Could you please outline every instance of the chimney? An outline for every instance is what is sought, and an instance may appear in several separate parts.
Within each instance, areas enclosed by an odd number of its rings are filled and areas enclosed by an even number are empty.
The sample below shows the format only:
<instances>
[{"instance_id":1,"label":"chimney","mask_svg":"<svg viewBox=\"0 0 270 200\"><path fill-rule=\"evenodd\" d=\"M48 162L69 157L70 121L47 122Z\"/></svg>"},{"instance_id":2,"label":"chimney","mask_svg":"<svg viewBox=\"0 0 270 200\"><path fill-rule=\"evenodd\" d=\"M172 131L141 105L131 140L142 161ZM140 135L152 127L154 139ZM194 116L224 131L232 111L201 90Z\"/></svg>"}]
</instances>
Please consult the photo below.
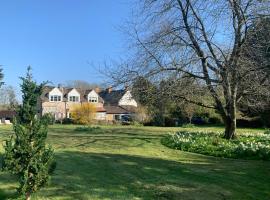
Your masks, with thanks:
<instances>
[{"instance_id":1,"label":"chimney","mask_svg":"<svg viewBox=\"0 0 270 200\"><path fill-rule=\"evenodd\" d=\"M98 87L97 87L94 89L96 93L100 93L101 89Z\"/></svg>"},{"instance_id":2,"label":"chimney","mask_svg":"<svg viewBox=\"0 0 270 200\"><path fill-rule=\"evenodd\" d=\"M63 88L62 84L58 84L58 89L63 93L64 92L64 88Z\"/></svg>"},{"instance_id":3,"label":"chimney","mask_svg":"<svg viewBox=\"0 0 270 200\"><path fill-rule=\"evenodd\" d=\"M111 86L107 89L109 94L110 93L113 91L113 87Z\"/></svg>"},{"instance_id":4,"label":"chimney","mask_svg":"<svg viewBox=\"0 0 270 200\"><path fill-rule=\"evenodd\" d=\"M129 87L126 83L125 87L125 91L128 91L129 89Z\"/></svg>"}]
</instances>

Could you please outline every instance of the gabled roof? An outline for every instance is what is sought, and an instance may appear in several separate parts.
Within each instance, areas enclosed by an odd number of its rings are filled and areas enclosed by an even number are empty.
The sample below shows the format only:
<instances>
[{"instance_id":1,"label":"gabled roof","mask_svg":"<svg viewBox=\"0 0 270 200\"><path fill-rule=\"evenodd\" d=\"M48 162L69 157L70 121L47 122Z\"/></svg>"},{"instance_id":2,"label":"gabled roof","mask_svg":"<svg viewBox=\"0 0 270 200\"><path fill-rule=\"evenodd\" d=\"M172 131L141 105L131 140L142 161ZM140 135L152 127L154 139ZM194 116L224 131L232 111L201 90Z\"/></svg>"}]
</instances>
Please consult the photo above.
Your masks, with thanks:
<instances>
[{"instance_id":1,"label":"gabled roof","mask_svg":"<svg viewBox=\"0 0 270 200\"><path fill-rule=\"evenodd\" d=\"M119 102L120 99L122 98L126 91L124 90L116 90L112 91L104 90L105 91L101 91L99 94L104 101L105 105L112 106L117 106Z\"/></svg>"},{"instance_id":2,"label":"gabled roof","mask_svg":"<svg viewBox=\"0 0 270 200\"><path fill-rule=\"evenodd\" d=\"M88 102L87 96L93 89L84 90L76 88L68 88L64 87L62 88L58 88L60 90L63 94L63 99L64 101L68 101L68 93L74 89L76 89L79 94L80 94L80 98L82 102ZM58 87L49 86L45 86L43 90L43 92L41 96L41 100L44 102L49 101L49 93L55 88L56 88ZM99 102L101 103L105 101L99 96L98 101Z\"/></svg>"},{"instance_id":3,"label":"gabled roof","mask_svg":"<svg viewBox=\"0 0 270 200\"><path fill-rule=\"evenodd\" d=\"M42 101L49 101L49 95L48 95L50 91L51 91L56 87L49 86L45 86L43 89L43 91L40 97Z\"/></svg>"}]
</instances>

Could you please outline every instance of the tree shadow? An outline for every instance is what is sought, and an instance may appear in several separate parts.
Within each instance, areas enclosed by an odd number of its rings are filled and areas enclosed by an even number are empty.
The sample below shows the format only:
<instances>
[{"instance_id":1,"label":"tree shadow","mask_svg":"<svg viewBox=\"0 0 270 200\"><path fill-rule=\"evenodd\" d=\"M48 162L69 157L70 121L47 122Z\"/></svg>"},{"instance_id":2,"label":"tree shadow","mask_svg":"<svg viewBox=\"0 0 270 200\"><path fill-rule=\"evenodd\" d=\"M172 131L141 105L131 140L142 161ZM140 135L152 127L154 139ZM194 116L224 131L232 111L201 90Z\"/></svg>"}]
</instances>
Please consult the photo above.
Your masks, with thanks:
<instances>
[{"instance_id":1,"label":"tree shadow","mask_svg":"<svg viewBox=\"0 0 270 200\"><path fill-rule=\"evenodd\" d=\"M11 175L7 172L5 172L2 170L3 162L3 155L0 153L0 185L3 186L10 184L16 184L15 179L15 177ZM1 200L8 199L14 199L18 197L15 186L11 187L10 186L9 190L5 190L0 187L0 198Z\"/></svg>"},{"instance_id":2,"label":"tree shadow","mask_svg":"<svg viewBox=\"0 0 270 200\"><path fill-rule=\"evenodd\" d=\"M249 170L238 174L238 169L230 168L229 162L224 166L220 165L216 159L205 162L205 160L201 161L197 160L193 163L186 163L154 158L117 154L72 152L69 151L56 154L56 158L58 163L56 171L52 178L51 186L43 190L39 195L46 198L81 199L90 199L94 197L98 199L180 199L233 199L232 190L242 196L246 192L246 198L250 198L249 194L244 190L248 189L252 190L254 186L260 183L266 185L261 185L261 195L259 199L264 199L269 193L267 189L270 185L269 183L256 180L245 187L246 179L242 176L248 176ZM237 181L244 186L237 188ZM232 183L236 184L236 188L232 189Z\"/></svg>"},{"instance_id":3,"label":"tree shadow","mask_svg":"<svg viewBox=\"0 0 270 200\"><path fill-rule=\"evenodd\" d=\"M79 135L86 136L90 135L89 136L97 134L97 135L116 134L122 134L128 136L152 136L161 137L167 133L169 131L165 131L163 134L161 130L160 132L162 133L149 132L149 130L146 130L142 128L132 127L113 127L108 129L108 128L101 127L95 128L97 127L91 127L94 129L87 130L83 130L83 129L81 126L75 126L74 128L68 127L69 128L62 126L64 127L50 127L49 130L50 133L55 136L60 135L58 136L63 136L63 134L68 134L72 133L73 136L81 136ZM80 130L81 128L82 128L82 130Z\"/></svg>"},{"instance_id":4,"label":"tree shadow","mask_svg":"<svg viewBox=\"0 0 270 200\"><path fill-rule=\"evenodd\" d=\"M73 129L58 128L50 130L49 139L52 144L60 145L56 151L57 168L52 177L50 185L33 196L33 200L38 199L112 199L155 199L160 200L171 199L169 200L180 199L269 199L270 193L268 189L270 186L269 180L270 176L270 162L245 161L216 158L186 153L182 154L175 150L168 149L169 152L177 153L178 158L161 158L159 155L160 151L153 152L154 157L136 156L129 152L131 148L124 154L117 154L107 153L113 148L137 147L150 142L156 142L165 134L149 133L143 129L124 128L102 129L103 134L90 135L78 133L74 134ZM15 187L1 187L4 185L15 184L15 180L9 174L0 172L0 200L15 197ZM89 151L88 146L96 146L92 143L98 143L96 150L103 153L82 152L82 150ZM78 149L78 151L64 151L62 145ZM104 148L106 145L110 147L109 150ZM153 146L153 148L158 148L158 146Z\"/></svg>"},{"instance_id":5,"label":"tree shadow","mask_svg":"<svg viewBox=\"0 0 270 200\"><path fill-rule=\"evenodd\" d=\"M176 161L165 159L138 156L123 154L96 153L73 151L56 152L57 167L52 177L50 185L33 196L33 199L76 199L80 200L91 199L152 199L163 200L168 199L172 200L185 199L236 199L241 197L243 199L268 199L270 194L268 189L270 186L269 179L270 175L267 169L270 166L270 162L254 162L254 166L248 167L246 161L225 160L208 157L191 157L187 163L185 158ZM11 199L16 197L15 187L3 190L0 186L0 199ZM5 173L0 173L1 186L15 182L12 176ZM254 174L254 170L261 171L260 173ZM262 169L263 165L266 169ZM257 187L256 192L253 191Z\"/></svg>"},{"instance_id":6,"label":"tree shadow","mask_svg":"<svg viewBox=\"0 0 270 200\"><path fill-rule=\"evenodd\" d=\"M99 134L88 134L83 132L77 133L65 134L54 133L54 132L49 134L48 141L52 144L56 144L59 149L72 148L85 148L94 143L105 143L102 145L108 145L126 147L137 147L142 146L147 143L152 143L160 140L165 135L157 134L148 134L144 132L134 132L126 132L122 129L118 129L115 132L111 130L101 129L105 133ZM57 141L57 143L54 142Z\"/></svg>"}]
</instances>

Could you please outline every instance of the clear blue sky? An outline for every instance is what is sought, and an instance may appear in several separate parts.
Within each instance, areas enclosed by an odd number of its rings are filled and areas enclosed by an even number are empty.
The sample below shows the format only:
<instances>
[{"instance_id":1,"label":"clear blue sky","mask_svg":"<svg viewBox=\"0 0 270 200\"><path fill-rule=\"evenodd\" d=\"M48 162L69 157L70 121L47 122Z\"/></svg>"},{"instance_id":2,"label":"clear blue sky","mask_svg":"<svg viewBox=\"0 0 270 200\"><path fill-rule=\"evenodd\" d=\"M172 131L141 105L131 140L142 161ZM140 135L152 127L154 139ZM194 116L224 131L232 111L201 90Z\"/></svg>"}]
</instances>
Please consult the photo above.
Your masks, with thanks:
<instances>
[{"instance_id":1,"label":"clear blue sky","mask_svg":"<svg viewBox=\"0 0 270 200\"><path fill-rule=\"evenodd\" d=\"M54 84L63 83L68 80L83 80L94 83L101 83L103 79L89 63L100 64L105 60L119 58L124 51L124 37L122 33L117 30L127 19L130 13L131 5L128 0L0 0L0 64L2 64L4 69L5 81L7 85L12 85L18 88L20 82L18 77L24 75L28 64L32 66L35 79L39 81L51 80Z\"/></svg>"}]
</instances>

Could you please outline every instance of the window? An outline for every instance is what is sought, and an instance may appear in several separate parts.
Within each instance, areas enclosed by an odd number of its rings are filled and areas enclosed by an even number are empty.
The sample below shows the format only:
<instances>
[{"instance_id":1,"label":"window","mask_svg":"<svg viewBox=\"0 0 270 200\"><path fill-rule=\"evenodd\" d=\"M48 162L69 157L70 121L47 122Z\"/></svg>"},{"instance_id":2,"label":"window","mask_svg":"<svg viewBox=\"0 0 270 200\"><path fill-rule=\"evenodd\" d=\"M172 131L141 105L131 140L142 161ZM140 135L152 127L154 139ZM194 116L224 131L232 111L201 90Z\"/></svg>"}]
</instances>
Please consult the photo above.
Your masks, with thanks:
<instances>
[{"instance_id":1,"label":"window","mask_svg":"<svg viewBox=\"0 0 270 200\"><path fill-rule=\"evenodd\" d=\"M50 96L50 101L53 102L58 102L62 101L62 97L58 95L54 95Z\"/></svg>"},{"instance_id":2,"label":"window","mask_svg":"<svg viewBox=\"0 0 270 200\"><path fill-rule=\"evenodd\" d=\"M89 97L89 102L95 103L99 102L98 101L97 97Z\"/></svg>"},{"instance_id":3,"label":"window","mask_svg":"<svg viewBox=\"0 0 270 200\"><path fill-rule=\"evenodd\" d=\"M69 101L72 102L79 102L79 97L77 96L69 96Z\"/></svg>"},{"instance_id":4,"label":"window","mask_svg":"<svg viewBox=\"0 0 270 200\"><path fill-rule=\"evenodd\" d=\"M114 115L114 120L119 121L121 116L117 114Z\"/></svg>"}]
</instances>

